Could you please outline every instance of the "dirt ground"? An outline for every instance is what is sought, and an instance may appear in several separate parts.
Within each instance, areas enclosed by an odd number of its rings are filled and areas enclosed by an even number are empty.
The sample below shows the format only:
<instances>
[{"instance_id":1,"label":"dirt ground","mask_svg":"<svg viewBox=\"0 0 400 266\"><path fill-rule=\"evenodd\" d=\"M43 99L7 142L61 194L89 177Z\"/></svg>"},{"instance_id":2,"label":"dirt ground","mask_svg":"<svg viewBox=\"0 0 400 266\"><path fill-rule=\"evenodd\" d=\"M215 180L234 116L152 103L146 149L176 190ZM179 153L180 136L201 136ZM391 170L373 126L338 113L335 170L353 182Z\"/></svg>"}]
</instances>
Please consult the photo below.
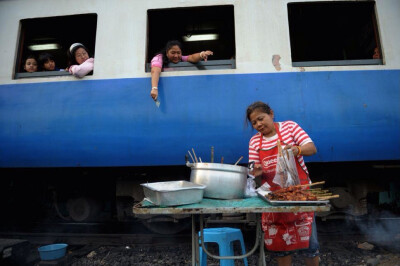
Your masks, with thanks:
<instances>
[{"instance_id":1,"label":"dirt ground","mask_svg":"<svg viewBox=\"0 0 400 266\"><path fill-rule=\"evenodd\" d=\"M115 266L122 265L135 265L139 266L162 265L191 265L191 245L180 244L173 246L159 246L155 247L143 246L87 246L79 248L71 247L68 252L68 265L80 266L87 265L111 265ZM387 266L400 265L400 252L389 248L375 245L367 242L359 243L355 241L342 242L338 241L322 241L321 246L320 265L332 266L337 265L374 265ZM257 265L258 261L258 252L248 258L248 265ZM304 265L304 260L296 254L293 261L293 265ZM265 257L267 265L277 265L275 260L267 253ZM208 258L208 265L219 265L218 260ZM243 260L236 260L234 265L244 265ZM216 246L210 246L211 251L217 252ZM235 246L235 253L240 250ZM247 249L251 248L250 244Z\"/></svg>"}]
</instances>

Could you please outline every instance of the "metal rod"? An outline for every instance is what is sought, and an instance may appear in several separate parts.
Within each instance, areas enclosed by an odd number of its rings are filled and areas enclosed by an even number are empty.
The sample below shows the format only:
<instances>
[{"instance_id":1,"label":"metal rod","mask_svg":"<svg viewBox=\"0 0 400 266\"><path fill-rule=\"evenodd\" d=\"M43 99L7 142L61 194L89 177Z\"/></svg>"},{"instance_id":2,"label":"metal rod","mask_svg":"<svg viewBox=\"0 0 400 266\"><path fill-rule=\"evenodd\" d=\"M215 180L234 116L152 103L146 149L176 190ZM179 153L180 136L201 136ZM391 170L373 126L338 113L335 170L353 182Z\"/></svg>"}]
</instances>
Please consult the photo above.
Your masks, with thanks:
<instances>
[{"instance_id":1,"label":"metal rod","mask_svg":"<svg viewBox=\"0 0 400 266\"><path fill-rule=\"evenodd\" d=\"M191 154L189 150L188 151L188 152L194 164L196 162Z\"/></svg>"},{"instance_id":2,"label":"metal rod","mask_svg":"<svg viewBox=\"0 0 400 266\"><path fill-rule=\"evenodd\" d=\"M211 146L211 163L215 162L214 161L214 148L215 147Z\"/></svg>"},{"instance_id":3,"label":"metal rod","mask_svg":"<svg viewBox=\"0 0 400 266\"><path fill-rule=\"evenodd\" d=\"M197 236L195 228L195 215L193 214L191 215L192 221L192 265L194 266L198 265L197 262L197 255L196 248L198 251L198 241L196 236Z\"/></svg>"},{"instance_id":4,"label":"metal rod","mask_svg":"<svg viewBox=\"0 0 400 266\"><path fill-rule=\"evenodd\" d=\"M237 165L243 158L243 157L242 155L234 165Z\"/></svg>"},{"instance_id":5,"label":"metal rod","mask_svg":"<svg viewBox=\"0 0 400 266\"><path fill-rule=\"evenodd\" d=\"M257 237L259 237L260 248L259 259L258 265L261 266L266 266L265 256L264 247L264 235L262 231L262 227L261 222L262 224L261 218L261 214L257 213L256 215L257 225L257 229L255 230L259 230L259 234L258 232Z\"/></svg>"},{"instance_id":6,"label":"metal rod","mask_svg":"<svg viewBox=\"0 0 400 266\"><path fill-rule=\"evenodd\" d=\"M198 163L198 162L194 149L192 148L193 155L195 159L196 163Z\"/></svg>"}]
</instances>

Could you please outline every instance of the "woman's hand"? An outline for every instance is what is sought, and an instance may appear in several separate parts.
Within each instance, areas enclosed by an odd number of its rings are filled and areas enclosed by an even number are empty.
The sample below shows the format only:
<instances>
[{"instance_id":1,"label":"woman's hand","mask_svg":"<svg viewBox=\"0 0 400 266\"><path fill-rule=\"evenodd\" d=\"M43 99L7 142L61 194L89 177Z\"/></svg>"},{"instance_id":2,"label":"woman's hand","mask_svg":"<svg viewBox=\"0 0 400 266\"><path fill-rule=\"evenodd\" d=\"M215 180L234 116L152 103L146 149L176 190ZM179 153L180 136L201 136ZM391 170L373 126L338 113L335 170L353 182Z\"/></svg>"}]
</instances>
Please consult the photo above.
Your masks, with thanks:
<instances>
[{"instance_id":1,"label":"woman's hand","mask_svg":"<svg viewBox=\"0 0 400 266\"><path fill-rule=\"evenodd\" d=\"M158 96L158 89L154 87L151 89L151 93L150 94L154 101L156 101Z\"/></svg>"},{"instance_id":2,"label":"woman's hand","mask_svg":"<svg viewBox=\"0 0 400 266\"><path fill-rule=\"evenodd\" d=\"M290 145L286 145L284 149L287 150L287 149L291 149L295 157L296 156L302 155L305 156L309 156L314 155L317 151L317 150L313 142L309 142L301 146Z\"/></svg>"},{"instance_id":3,"label":"woman's hand","mask_svg":"<svg viewBox=\"0 0 400 266\"><path fill-rule=\"evenodd\" d=\"M202 51L200 54L201 59L204 59L202 60L207 61L208 57L208 56L213 55L213 52L208 50L206 51Z\"/></svg>"},{"instance_id":4,"label":"woman's hand","mask_svg":"<svg viewBox=\"0 0 400 266\"><path fill-rule=\"evenodd\" d=\"M285 150L290 150L288 149L292 150L294 156L298 156L300 152L300 150L298 146L290 145L291 144L287 145L286 145L284 149Z\"/></svg>"},{"instance_id":5,"label":"woman's hand","mask_svg":"<svg viewBox=\"0 0 400 266\"><path fill-rule=\"evenodd\" d=\"M255 163L254 168L250 173L252 175L256 177L261 176L262 174L262 165L260 164L256 164Z\"/></svg>"}]
</instances>

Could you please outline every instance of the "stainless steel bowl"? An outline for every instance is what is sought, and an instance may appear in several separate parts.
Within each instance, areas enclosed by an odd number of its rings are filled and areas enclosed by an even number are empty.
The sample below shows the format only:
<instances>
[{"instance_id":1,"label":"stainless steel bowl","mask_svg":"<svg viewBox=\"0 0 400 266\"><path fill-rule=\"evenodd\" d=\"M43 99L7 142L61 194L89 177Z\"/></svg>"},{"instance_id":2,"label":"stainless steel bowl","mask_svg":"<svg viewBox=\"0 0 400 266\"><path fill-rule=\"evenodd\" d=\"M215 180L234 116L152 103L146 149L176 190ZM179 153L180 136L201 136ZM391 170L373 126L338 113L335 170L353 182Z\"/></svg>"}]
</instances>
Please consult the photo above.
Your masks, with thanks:
<instances>
[{"instance_id":1,"label":"stainless steel bowl","mask_svg":"<svg viewBox=\"0 0 400 266\"><path fill-rule=\"evenodd\" d=\"M236 165L213 163L187 163L187 167L191 167L191 172L190 181L194 183L205 185L206 187L204 191L204 197L219 199L240 199L244 197L247 180L248 168Z\"/></svg>"}]
</instances>

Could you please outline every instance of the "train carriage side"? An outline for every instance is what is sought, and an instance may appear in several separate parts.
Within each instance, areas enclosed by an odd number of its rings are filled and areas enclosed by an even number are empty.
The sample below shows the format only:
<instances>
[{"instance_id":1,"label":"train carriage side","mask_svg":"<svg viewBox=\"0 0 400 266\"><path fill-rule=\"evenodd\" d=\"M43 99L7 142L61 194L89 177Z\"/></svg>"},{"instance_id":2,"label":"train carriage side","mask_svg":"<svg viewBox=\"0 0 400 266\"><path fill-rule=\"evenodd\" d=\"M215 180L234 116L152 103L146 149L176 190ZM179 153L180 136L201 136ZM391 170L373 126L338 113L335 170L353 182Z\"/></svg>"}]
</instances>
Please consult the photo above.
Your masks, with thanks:
<instances>
[{"instance_id":1,"label":"train carriage side","mask_svg":"<svg viewBox=\"0 0 400 266\"><path fill-rule=\"evenodd\" d=\"M85 183L85 187L98 186L109 187L112 180L122 177L123 183L149 181L165 178L160 172L179 171L184 176L188 173L184 166L184 154L193 147L204 162L210 160L210 147L214 146L216 158L224 157L226 163L233 163L241 156L247 157L248 140L255 132L244 126L245 109L253 101L262 100L271 104L278 121L295 120L311 135L318 148L318 154L307 159L317 174L325 174L319 167L344 162L371 162L368 167L378 164L396 166L400 157L400 52L400 38L395 29L400 24L399 3L395 1L324 1L283 1L276 2L256 1L208 1L201 8L195 0L182 1L137 1L110 3L68 1L35 1L25 8L25 1L0 1L2 61L0 68L0 169L9 176L2 181L8 189L15 180L10 176L19 176L22 185L35 179L24 177L40 171L45 184L56 177ZM93 74L82 79L63 74L57 76L40 73L33 77L20 72L22 58L29 43L23 41L30 36L28 30L42 21L56 23L56 18L73 23L91 21L92 29L77 23L69 32L70 40L64 40L61 50L65 52L67 43L77 42L71 37L81 31L90 33L77 35L86 38L95 54L95 68ZM204 65L205 70L192 70L190 65L185 71L163 71L159 86L161 104L158 109L150 97L150 73L145 70L153 51L162 47L155 42L168 40L164 33L170 29L174 38L181 38L185 27L174 33L176 23L184 23L192 30L205 31L209 25L196 14L213 10L218 7L224 12L211 28L221 30L227 23L232 31L229 36L220 35L223 47L218 46L219 40L192 43L184 42L184 51L197 51L212 48L222 54L227 51L234 52L220 57L215 53L215 62L234 62L213 70L213 60ZM303 20L299 13L326 12L335 19L339 13L329 13L329 4L339 11L358 8L357 3L366 4L358 20L368 20L364 35L352 38L352 42L369 37L381 53L377 59L360 54L351 46L338 52L331 44L324 49L308 44L317 52L311 53L307 43L319 40L311 33L321 32L319 28L304 32L313 22ZM76 194L62 197L65 202L82 203L79 188ZM179 11L180 21L159 19ZM58 184L75 190L66 180ZM365 18L372 10L374 17L372 22ZM133 192L129 190L119 193L125 196ZM37 39L46 29L42 32L35 29ZM320 23L331 30L331 24ZM330 40L328 34L321 39ZM327 53L334 58L324 58ZM352 21L351 16L342 15Z\"/></svg>"}]
</instances>

